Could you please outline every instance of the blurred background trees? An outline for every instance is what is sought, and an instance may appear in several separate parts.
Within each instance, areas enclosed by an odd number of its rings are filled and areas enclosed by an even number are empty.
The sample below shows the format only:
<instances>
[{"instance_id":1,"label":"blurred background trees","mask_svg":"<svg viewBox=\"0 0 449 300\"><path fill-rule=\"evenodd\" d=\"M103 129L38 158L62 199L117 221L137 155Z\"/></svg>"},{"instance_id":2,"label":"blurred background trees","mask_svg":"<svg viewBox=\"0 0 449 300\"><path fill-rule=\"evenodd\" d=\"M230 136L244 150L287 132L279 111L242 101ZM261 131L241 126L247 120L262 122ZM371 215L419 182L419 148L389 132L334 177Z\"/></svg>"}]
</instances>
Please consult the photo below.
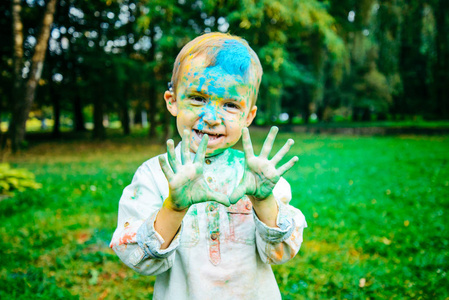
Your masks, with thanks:
<instances>
[{"instance_id":1,"label":"blurred background trees","mask_svg":"<svg viewBox=\"0 0 449 300\"><path fill-rule=\"evenodd\" d=\"M9 0L0 2L3 17L0 21L1 46L0 51L0 110L4 131L8 126L13 147L19 147L27 116L38 119L42 128L49 127L56 138L62 127L77 131L91 130L94 138L105 138L105 127L120 127L126 135L135 126L146 127L151 138L165 138L172 134L172 120L164 107L162 96L171 77L171 70L175 57L184 44L201 33L213 31L229 32L244 37L259 55L265 72L258 101L257 124L321 122L419 119L434 120L449 119L449 2L444 0L421 1L388 0L384 1L364 0L321 1L317 0L242 1L230 0L173 0ZM42 76L36 76L40 66L36 59L42 34L53 4L55 4L54 18L51 22ZM24 28L14 27L14 5L22 9L18 12ZM21 32L23 36L22 54L18 56L17 39ZM26 88L35 79L36 90Z\"/></svg>"}]
</instances>

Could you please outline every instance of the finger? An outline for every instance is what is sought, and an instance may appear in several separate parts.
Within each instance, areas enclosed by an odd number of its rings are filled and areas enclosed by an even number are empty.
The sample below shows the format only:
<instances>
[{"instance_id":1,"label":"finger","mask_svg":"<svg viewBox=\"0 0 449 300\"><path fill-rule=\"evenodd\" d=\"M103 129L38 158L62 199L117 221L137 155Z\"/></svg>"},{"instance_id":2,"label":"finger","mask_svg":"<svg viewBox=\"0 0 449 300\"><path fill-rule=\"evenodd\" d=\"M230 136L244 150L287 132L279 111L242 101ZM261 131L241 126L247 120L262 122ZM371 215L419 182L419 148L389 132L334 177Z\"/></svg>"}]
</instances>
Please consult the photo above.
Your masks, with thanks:
<instances>
[{"instance_id":1,"label":"finger","mask_svg":"<svg viewBox=\"0 0 449 300\"><path fill-rule=\"evenodd\" d=\"M198 147L198 148L197 152L195 156L194 163L199 162L203 162L205 158L205 156L207 149L207 145L209 140L209 136L206 134L204 134L202 139Z\"/></svg>"},{"instance_id":2,"label":"finger","mask_svg":"<svg viewBox=\"0 0 449 300\"><path fill-rule=\"evenodd\" d=\"M284 145L276 154L271 160L272 163L276 166L282 159L285 155L291 148L294 143L295 142L291 139L289 139Z\"/></svg>"},{"instance_id":3,"label":"finger","mask_svg":"<svg viewBox=\"0 0 449 300\"><path fill-rule=\"evenodd\" d=\"M250 137L248 128L244 127L242 131L243 135L242 140L245 157L247 160L252 157L254 157L254 153L252 143Z\"/></svg>"},{"instance_id":4,"label":"finger","mask_svg":"<svg viewBox=\"0 0 449 300\"><path fill-rule=\"evenodd\" d=\"M183 132L181 152L181 161L183 165L189 162L190 162L191 158L190 157L190 131L186 129Z\"/></svg>"},{"instance_id":5,"label":"finger","mask_svg":"<svg viewBox=\"0 0 449 300\"><path fill-rule=\"evenodd\" d=\"M237 203L244 195L245 197L246 192L246 188L243 184L239 184L234 190L232 193L229 198L230 199L230 203L233 204Z\"/></svg>"},{"instance_id":6,"label":"finger","mask_svg":"<svg viewBox=\"0 0 449 300\"><path fill-rule=\"evenodd\" d=\"M263 145L260 155L260 157L268 158L269 155L271 151L274 141L279 129L275 126L271 127L270 131Z\"/></svg>"},{"instance_id":7,"label":"finger","mask_svg":"<svg viewBox=\"0 0 449 300\"><path fill-rule=\"evenodd\" d=\"M217 192L211 191L211 194L209 195L209 199L211 199L211 200L224 205L224 206L229 207L231 204L229 198L224 194Z\"/></svg>"},{"instance_id":8,"label":"finger","mask_svg":"<svg viewBox=\"0 0 449 300\"><path fill-rule=\"evenodd\" d=\"M277 170L279 174L279 176L283 176L287 171L291 169L298 160L298 158L299 157L295 156L286 163L279 168Z\"/></svg>"},{"instance_id":9,"label":"finger","mask_svg":"<svg viewBox=\"0 0 449 300\"><path fill-rule=\"evenodd\" d=\"M170 139L170 140L167 141L167 159L174 173L178 172L177 171L177 168L178 162L176 159L176 154L174 148L174 141Z\"/></svg>"},{"instance_id":10,"label":"finger","mask_svg":"<svg viewBox=\"0 0 449 300\"><path fill-rule=\"evenodd\" d=\"M199 199L194 203L199 203L203 202L212 201L220 203L226 206L230 206L230 202L228 197L224 194L214 191L209 188L208 188L203 195L205 195Z\"/></svg>"},{"instance_id":11,"label":"finger","mask_svg":"<svg viewBox=\"0 0 449 300\"><path fill-rule=\"evenodd\" d=\"M159 162L160 165L162 170L168 181L169 181L173 178L174 174L167 162L164 155L160 155L158 158Z\"/></svg>"}]
</instances>

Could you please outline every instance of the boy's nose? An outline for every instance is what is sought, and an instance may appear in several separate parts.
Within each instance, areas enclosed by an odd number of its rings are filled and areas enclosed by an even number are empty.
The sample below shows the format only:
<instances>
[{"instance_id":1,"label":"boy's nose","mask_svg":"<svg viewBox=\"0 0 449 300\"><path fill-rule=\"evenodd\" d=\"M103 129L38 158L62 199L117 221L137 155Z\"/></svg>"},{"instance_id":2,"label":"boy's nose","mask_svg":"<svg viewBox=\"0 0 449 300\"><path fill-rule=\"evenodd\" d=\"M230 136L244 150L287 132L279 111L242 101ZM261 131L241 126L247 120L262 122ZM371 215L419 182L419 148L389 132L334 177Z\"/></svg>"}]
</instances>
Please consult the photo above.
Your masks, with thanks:
<instances>
[{"instance_id":1,"label":"boy's nose","mask_svg":"<svg viewBox=\"0 0 449 300\"><path fill-rule=\"evenodd\" d=\"M217 114L215 110L210 110L206 111L202 119L206 123L210 126L215 126L219 124L220 122L219 117L218 119Z\"/></svg>"}]
</instances>

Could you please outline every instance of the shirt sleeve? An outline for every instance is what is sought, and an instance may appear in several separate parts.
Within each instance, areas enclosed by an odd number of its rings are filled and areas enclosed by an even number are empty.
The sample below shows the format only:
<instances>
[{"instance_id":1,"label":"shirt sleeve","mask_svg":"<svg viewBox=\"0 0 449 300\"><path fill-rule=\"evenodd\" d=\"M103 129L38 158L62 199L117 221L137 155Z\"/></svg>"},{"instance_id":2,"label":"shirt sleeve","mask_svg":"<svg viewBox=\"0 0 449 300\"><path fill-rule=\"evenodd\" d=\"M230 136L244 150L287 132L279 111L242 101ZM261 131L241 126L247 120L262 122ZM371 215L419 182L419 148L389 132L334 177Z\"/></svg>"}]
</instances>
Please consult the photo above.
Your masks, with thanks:
<instances>
[{"instance_id":1,"label":"shirt sleeve","mask_svg":"<svg viewBox=\"0 0 449 300\"><path fill-rule=\"evenodd\" d=\"M179 245L180 234L182 227L167 249L161 249L161 246L164 242L163 238L158 234L154 228L154 222L157 214L161 207L164 200L168 195L168 183L159 165L157 156L140 166L136 172L130 185L125 188L122 195L119 203L118 222L117 227L113 235L110 246L125 264L139 273L146 275L155 275L163 272L172 267L175 256L176 250Z\"/></svg>"},{"instance_id":2,"label":"shirt sleeve","mask_svg":"<svg viewBox=\"0 0 449 300\"><path fill-rule=\"evenodd\" d=\"M259 220L256 214L253 212L256 229L256 243L259 254L263 262L271 264L281 264L293 258L299 250L303 240L303 231L307 224L304 216L301 211L289 204L291 197L291 189L289 183L282 177L275 187L273 193L278 205L277 228L273 228L269 227Z\"/></svg>"}]
</instances>

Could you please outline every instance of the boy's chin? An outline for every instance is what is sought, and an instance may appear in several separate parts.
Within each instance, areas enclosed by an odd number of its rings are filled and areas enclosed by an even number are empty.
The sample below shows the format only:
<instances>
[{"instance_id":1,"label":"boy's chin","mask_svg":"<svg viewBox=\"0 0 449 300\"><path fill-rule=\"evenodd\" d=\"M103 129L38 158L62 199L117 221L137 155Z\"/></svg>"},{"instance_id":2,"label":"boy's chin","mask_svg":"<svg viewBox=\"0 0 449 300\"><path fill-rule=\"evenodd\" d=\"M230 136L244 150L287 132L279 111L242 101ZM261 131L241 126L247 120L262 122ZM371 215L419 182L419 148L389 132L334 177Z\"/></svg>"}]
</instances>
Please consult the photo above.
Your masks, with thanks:
<instances>
[{"instance_id":1,"label":"boy's chin","mask_svg":"<svg viewBox=\"0 0 449 300\"><path fill-rule=\"evenodd\" d=\"M208 157L214 156L224 152L227 148L219 148L211 147L213 148L208 147L206 151L206 152L205 156ZM199 146L195 143L191 149L194 153L197 153L198 147Z\"/></svg>"},{"instance_id":2,"label":"boy's chin","mask_svg":"<svg viewBox=\"0 0 449 300\"><path fill-rule=\"evenodd\" d=\"M206 153L206 157L209 157L217 155L225 151L227 148L223 149L207 149Z\"/></svg>"}]
</instances>

